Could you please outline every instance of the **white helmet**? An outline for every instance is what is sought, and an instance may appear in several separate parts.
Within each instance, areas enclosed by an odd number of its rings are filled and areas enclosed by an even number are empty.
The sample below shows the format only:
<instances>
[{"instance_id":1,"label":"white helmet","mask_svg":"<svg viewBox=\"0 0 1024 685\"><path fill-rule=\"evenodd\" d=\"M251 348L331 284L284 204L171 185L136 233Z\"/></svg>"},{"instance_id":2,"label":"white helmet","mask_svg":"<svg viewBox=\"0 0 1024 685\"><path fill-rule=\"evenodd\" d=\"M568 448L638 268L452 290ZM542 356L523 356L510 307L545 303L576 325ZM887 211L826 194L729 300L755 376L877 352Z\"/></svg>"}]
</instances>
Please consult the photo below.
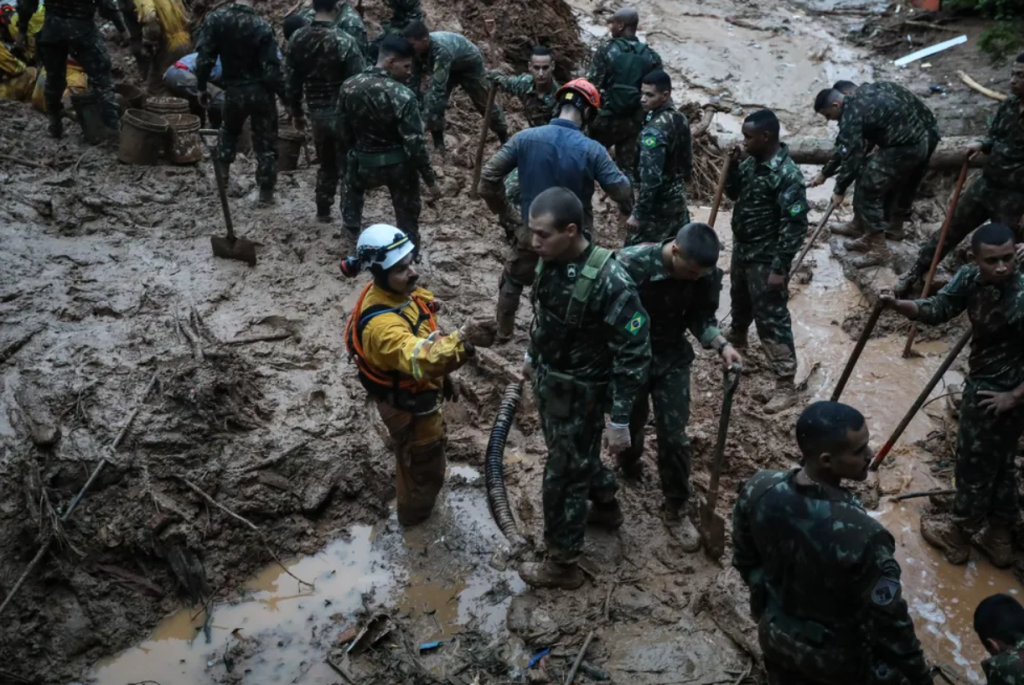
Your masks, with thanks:
<instances>
[{"instance_id":1,"label":"white helmet","mask_svg":"<svg viewBox=\"0 0 1024 685\"><path fill-rule=\"evenodd\" d=\"M396 227L386 224L374 224L362 231L358 238L356 256L363 266L377 265L387 270L412 253L415 247L413 243L405 233Z\"/></svg>"}]
</instances>

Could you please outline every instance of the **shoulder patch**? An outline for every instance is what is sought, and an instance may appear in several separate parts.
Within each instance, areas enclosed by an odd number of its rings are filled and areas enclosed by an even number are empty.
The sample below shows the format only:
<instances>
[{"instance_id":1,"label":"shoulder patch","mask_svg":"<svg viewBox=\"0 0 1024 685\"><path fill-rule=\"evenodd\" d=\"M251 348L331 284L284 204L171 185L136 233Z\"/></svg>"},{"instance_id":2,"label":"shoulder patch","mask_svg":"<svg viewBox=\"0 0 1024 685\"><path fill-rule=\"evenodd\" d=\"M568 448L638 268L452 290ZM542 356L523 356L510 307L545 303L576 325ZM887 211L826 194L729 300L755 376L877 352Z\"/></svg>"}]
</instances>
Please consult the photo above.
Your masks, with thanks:
<instances>
[{"instance_id":1,"label":"shoulder patch","mask_svg":"<svg viewBox=\"0 0 1024 685\"><path fill-rule=\"evenodd\" d=\"M871 600L875 605L883 607L890 605L897 597L900 594L901 586L898 580L888 577L883 576L877 582L871 593Z\"/></svg>"},{"instance_id":2,"label":"shoulder patch","mask_svg":"<svg viewBox=\"0 0 1024 685\"><path fill-rule=\"evenodd\" d=\"M804 211L805 207L802 202L798 201L789 207L788 211L791 217L795 217Z\"/></svg>"},{"instance_id":3,"label":"shoulder patch","mask_svg":"<svg viewBox=\"0 0 1024 685\"><path fill-rule=\"evenodd\" d=\"M637 311L626 326L626 330L633 335L637 335L646 321L645 315Z\"/></svg>"},{"instance_id":4,"label":"shoulder patch","mask_svg":"<svg viewBox=\"0 0 1024 685\"><path fill-rule=\"evenodd\" d=\"M647 135L642 138L642 143L645 147L652 148L657 146L658 142L657 138L651 135Z\"/></svg>"}]
</instances>

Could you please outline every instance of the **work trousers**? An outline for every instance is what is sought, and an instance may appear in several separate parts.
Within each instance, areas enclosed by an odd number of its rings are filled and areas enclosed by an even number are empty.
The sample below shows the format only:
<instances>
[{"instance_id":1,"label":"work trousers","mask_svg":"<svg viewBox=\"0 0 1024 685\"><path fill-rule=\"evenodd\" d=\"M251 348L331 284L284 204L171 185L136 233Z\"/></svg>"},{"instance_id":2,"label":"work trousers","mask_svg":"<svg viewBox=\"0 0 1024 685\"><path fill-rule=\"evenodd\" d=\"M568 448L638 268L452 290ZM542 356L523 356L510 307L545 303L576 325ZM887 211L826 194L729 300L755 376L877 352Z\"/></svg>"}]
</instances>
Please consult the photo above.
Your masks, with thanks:
<instances>
[{"instance_id":1,"label":"work trousers","mask_svg":"<svg viewBox=\"0 0 1024 685\"><path fill-rule=\"evenodd\" d=\"M444 434L443 414L441 409L425 415L418 415L395 408L383 401L377 401L377 409L391 437L396 466L397 513L399 522L403 525L415 525L429 518L444 483L446 464L443 442Z\"/></svg>"},{"instance_id":2,"label":"work trousers","mask_svg":"<svg viewBox=\"0 0 1024 685\"><path fill-rule=\"evenodd\" d=\"M747 331L752 322L756 324L757 331L766 355L777 377L789 380L796 375L797 365L791 319L788 307L789 292L787 287L772 290L767 287L772 265L763 263L744 263L736 257L734 247L730 278L730 294L733 310L732 329Z\"/></svg>"},{"instance_id":3,"label":"work trousers","mask_svg":"<svg viewBox=\"0 0 1024 685\"><path fill-rule=\"evenodd\" d=\"M278 118L275 96L260 83L241 86L232 86L225 89L225 98L219 138L220 161L224 164L231 164L235 158L239 138L242 133L246 120L251 120L252 143L257 159L256 179L260 189L271 190L276 186L277 171L276 166L277 150Z\"/></svg>"}]
</instances>

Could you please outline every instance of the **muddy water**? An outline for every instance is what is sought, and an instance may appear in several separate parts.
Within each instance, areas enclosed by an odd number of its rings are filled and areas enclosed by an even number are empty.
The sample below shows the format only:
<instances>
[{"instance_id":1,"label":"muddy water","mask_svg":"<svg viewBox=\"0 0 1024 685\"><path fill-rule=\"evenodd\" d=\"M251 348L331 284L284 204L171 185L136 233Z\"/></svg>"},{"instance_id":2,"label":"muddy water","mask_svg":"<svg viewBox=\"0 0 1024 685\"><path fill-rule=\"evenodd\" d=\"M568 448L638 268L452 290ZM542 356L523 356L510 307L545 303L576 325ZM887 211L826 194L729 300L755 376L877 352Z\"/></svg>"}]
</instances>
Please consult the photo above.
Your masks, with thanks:
<instances>
[{"instance_id":1,"label":"muddy water","mask_svg":"<svg viewBox=\"0 0 1024 685\"><path fill-rule=\"evenodd\" d=\"M242 587L236 600L213 607L208 643L203 632L205 617L200 607L183 610L164 619L145 642L95 666L92 680L99 685L123 685L148 679L167 685L195 685L218 682L229 673L224 654L241 641L256 637L256 646L232 670L243 671L245 685L300 682L317 684L337 683L337 675L323 663L326 651L346 628L355 624L353 616L362 606L393 607L416 644L453 637L474 618L474 626L494 635L502 628L509 598L524 589L514 572L498 572L484 562L499 532L491 520L478 472L468 466L451 466L448 477L460 476L458 485L447 490L429 524L404 533L394 518L375 527L353 526L347 539L333 542L317 555L287 562L288 570L300 579L314 583L315 588L302 587L278 566L269 567ZM495 586L507 587L507 597L487 596Z\"/></svg>"}]
</instances>

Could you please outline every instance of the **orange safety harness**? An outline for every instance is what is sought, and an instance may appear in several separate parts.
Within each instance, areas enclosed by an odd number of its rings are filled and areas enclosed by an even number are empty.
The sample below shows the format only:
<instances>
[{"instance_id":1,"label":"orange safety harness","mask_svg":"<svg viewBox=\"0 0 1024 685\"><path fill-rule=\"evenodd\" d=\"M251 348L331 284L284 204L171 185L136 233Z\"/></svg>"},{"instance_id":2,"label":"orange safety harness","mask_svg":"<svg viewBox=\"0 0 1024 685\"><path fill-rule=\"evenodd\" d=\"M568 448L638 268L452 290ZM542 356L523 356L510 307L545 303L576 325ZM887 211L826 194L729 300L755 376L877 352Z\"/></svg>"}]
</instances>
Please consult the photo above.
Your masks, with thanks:
<instances>
[{"instance_id":1,"label":"orange safety harness","mask_svg":"<svg viewBox=\"0 0 1024 685\"><path fill-rule=\"evenodd\" d=\"M379 398L400 409L414 407L417 384L416 380L397 371L382 371L371 364L364 353L361 337L366 326L374 317L384 314L395 313L408 323L413 334L418 335L420 326L427 322L430 334L438 329L434 315L436 307L413 294L410 299L418 306L419 314L415 322L411 321L402 311L408 303L393 307L381 304L372 306L363 311L363 303L367 293L373 284L369 283L363 290L358 299L346 325L345 338L346 347L350 358L357 366L360 382L372 396Z\"/></svg>"}]
</instances>

